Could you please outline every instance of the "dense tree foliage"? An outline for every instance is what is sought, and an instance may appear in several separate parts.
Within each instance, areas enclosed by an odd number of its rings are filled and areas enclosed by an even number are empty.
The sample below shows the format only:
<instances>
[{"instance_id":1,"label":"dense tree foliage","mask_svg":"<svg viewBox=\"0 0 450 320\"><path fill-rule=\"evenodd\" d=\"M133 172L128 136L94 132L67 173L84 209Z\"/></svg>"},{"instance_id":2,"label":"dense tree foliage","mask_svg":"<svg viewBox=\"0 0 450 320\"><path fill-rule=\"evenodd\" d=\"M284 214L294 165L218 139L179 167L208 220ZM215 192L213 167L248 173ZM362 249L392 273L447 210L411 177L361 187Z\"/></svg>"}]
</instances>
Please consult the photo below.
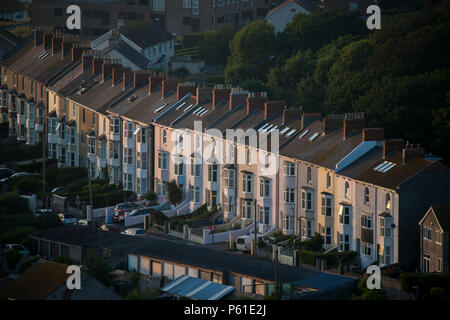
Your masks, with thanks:
<instances>
[{"instance_id":1,"label":"dense tree foliage","mask_svg":"<svg viewBox=\"0 0 450 320\"><path fill-rule=\"evenodd\" d=\"M270 97L287 101L288 105L322 113L365 112L368 126L385 127L387 138L404 138L410 142L423 144L427 150L445 158L448 163L450 156L450 128L449 124L450 110L449 96L450 62L447 55L450 50L450 2L442 0L419 0L411 2L392 3L382 16L382 30L367 30L366 21L351 13L334 10L319 11L309 15L297 15L282 33L275 36L269 25L259 22L249 24L238 32L230 43L230 56L225 72L226 82L245 87L267 89Z\"/></svg>"}]
</instances>

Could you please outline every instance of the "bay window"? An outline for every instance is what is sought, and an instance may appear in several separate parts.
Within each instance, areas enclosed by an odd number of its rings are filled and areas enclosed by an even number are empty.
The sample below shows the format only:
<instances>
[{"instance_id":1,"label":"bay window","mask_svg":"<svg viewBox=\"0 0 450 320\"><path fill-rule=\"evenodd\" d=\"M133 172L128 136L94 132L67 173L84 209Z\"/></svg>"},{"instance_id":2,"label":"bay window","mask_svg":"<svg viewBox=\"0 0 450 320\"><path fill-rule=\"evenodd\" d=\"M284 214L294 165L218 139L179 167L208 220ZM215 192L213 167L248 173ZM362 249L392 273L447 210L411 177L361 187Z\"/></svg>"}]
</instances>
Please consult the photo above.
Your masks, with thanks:
<instances>
[{"instance_id":1,"label":"bay window","mask_svg":"<svg viewBox=\"0 0 450 320\"><path fill-rule=\"evenodd\" d=\"M287 203L295 203L295 189L293 188L284 188L284 202Z\"/></svg>"},{"instance_id":2,"label":"bay window","mask_svg":"<svg viewBox=\"0 0 450 320\"><path fill-rule=\"evenodd\" d=\"M233 188L235 187L234 176L234 169L225 169L224 172L224 181L225 187Z\"/></svg>"},{"instance_id":3,"label":"bay window","mask_svg":"<svg viewBox=\"0 0 450 320\"><path fill-rule=\"evenodd\" d=\"M284 175L289 176L294 176L295 174L295 164L291 162L284 162Z\"/></svg>"},{"instance_id":4,"label":"bay window","mask_svg":"<svg viewBox=\"0 0 450 320\"><path fill-rule=\"evenodd\" d=\"M247 174L243 174L243 191L249 193L251 193L253 188L252 181L253 180L252 177L253 175L249 173L245 173Z\"/></svg>"}]
</instances>

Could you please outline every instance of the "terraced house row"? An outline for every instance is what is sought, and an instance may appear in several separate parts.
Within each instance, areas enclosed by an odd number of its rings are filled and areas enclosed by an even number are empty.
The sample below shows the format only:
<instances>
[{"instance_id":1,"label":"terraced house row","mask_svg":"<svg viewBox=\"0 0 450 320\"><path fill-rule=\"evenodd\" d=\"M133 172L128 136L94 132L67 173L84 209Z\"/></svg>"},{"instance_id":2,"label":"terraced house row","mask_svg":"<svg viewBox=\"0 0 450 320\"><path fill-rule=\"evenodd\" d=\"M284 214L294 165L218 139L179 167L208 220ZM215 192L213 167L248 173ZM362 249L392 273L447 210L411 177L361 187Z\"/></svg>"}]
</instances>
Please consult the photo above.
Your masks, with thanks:
<instances>
[{"instance_id":1,"label":"terraced house row","mask_svg":"<svg viewBox=\"0 0 450 320\"><path fill-rule=\"evenodd\" d=\"M385 139L383 128L365 128L364 114L356 113L326 115L305 113L300 109L286 107L284 101L270 101L264 92L254 93L220 84L212 88L192 83L183 83L162 73L135 71L122 66L119 60L108 58L79 44L71 38L56 34L36 33L34 42L30 42L1 64L1 93L2 121L9 121L10 134L31 144L42 141L45 121L47 125L48 158L58 159L59 166L86 166L92 177L109 176L111 182L123 184L124 189L134 191L141 196L149 190L155 190L161 203L167 199L164 183L174 178L184 192L184 199L177 207L179 213L191 212L201 205L219 206L226 221L235 221L247 225L257 222L258 232L265 233L278 230L307 239L318 233L324 236L325 249L356 250L364 267L377 260L381 265L402 264L405 268L417 265L419 239L417 223L430 204L448 201L450 186L450 172L437 158L426 154L419 145L412 145L400 139ZM257 135L256 144L251 140Z\"/></svg>"}]
</instances>

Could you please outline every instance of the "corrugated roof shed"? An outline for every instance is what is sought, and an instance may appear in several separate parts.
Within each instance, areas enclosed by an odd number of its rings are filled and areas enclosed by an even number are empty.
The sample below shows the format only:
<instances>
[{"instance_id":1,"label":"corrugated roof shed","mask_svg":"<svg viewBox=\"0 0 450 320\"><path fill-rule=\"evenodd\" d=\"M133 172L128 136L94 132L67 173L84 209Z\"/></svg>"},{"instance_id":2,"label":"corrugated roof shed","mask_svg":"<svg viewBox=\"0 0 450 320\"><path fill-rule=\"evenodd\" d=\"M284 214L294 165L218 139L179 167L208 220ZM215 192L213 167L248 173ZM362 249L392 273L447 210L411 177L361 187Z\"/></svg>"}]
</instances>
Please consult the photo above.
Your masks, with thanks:
<instances>
[{"instance_id":1,"label":"corrugated roof shed","mask_svg":"<svg viewBox=\"0 0 450 320\"><path fill-rule=\"evenodd\" d=\"M234 291L236 289L232 286L229 286L205 280L185 275L182 275L174 280L160 290L173 294L181 296L190 298L196 300L219 300L228 294Z\"/></svg>"}]
</instances>

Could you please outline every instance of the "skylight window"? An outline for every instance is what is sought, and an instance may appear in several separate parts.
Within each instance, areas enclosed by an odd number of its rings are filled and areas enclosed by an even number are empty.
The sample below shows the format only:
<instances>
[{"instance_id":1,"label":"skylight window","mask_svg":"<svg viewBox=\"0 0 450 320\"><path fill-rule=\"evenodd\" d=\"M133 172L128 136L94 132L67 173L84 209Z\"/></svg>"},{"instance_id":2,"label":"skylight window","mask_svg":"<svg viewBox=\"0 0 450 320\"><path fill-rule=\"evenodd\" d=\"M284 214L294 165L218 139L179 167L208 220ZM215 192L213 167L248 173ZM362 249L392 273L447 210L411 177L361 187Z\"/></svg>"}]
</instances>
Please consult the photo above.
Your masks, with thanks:
<instances>
[{"instance_id":1,"label":"skylight window","mask_svg":"<svg viewBox=\"0 0 450 320\"><path fill-rule=\"evenodd\" d=\"M318 135L319 137L319 132L318 134L317 132L313 134L309 139L309 141L313 141L316 137L317 138Z\"/></svg>"},{"instance_id":2,"label":"skylight window","mask_svg":"<svg viewBox=\"0 0 450 320\"><path fill-rule=\"evenodd\" d=\"M166 104L163 105L157 108L154 112L155 113L157 113L163 109L168 105Z\"/></svg>"},{"instance_id":3,"label":"skylight window","mask_svg":"<svg viewBox=\"0 0 450 320\"><path fill-rule=\"evenodd\" d=\"M287 132L290 128L289 127L285 127L281 132L280 130L280 134L283 134Z\"/></svg>"},{"instance_id":4,"label":"skylight window","mask_svg":"<svg viewBox=\"0 0 450 320\"><path fill-rule=\"evenodd\" d=\"M289 137L294 133L296 132L296 129L293 129L287 133L286 136Z\"/></svg>"},{"instance_id":5,"label":"skylight window","mask_svg":"<svg viewBox=\"0 0 450 320\"><path fill-rule=\"evenodd\" d=\"M201 116L205 115L208 111L208 109L205 109L197 115Z\"/></svg>"},{"instance_id":6,"label":"skylight window","mask_svg":"<svg viewBox=\"0 0 450 320\"><path fill-rule=\"evenodd\" d=\"M187 102L184 102L180 104L176 109L177 110L181 109L186 103Z\"/></svg>"},{"instance_id":7,"label":"skylight window","mask_svg":"<svg viewBox=\"0 0 450 320\"><path fill-rule=\"evenodd\" d=\"M376 166L373 170L377 172L384 173L385 173L391 169L396 166L396 164L388 161L385 161Z\"/></svg>"},{"instance_id":8,"label":"skylight window","mask_svg":"<svg viewBox=\"0 0 450 320\"><path fill-rule=\"evenodd\" d=\"M271 130L267 132L270 133L279 127L275 126L274 127L270 129Z\"/></svg>"},{"instance_id":9,"label":"skylight window","mask_svg":"<svg viewBox=\"0 0 450 320\"><path fill-rule=\"evenodd\" d=\"M264 130L269 126L270 126L270 123L267 123L265 124L257 130L260 131L260 132Z\"/></svg>"},{"instance_id":10,"label":"skylight window","mask_svg":"<svg viewBox=\"0 0 450 320\"><path fill-rule=\"evenodd\" d=\"M190 109L195 105L191 104L186 108L185 107L184 112L186 112L190 110Z\"/></svg>"},{"instance_id":11,"label":"skylight window","mask_svg":"<svg viewBox=\"0 0 450 320\"><path fill-rule=\"evenodd\" d=\"M309 131L310 130L306 130L300 135L299 139L302 139Z\"/></svg>"},{"instance_id":12,"label":"skylight window","mask_svg":"<svg viewBox=\"0 0 450 320\"><path fill-rule=\"evenodd\" d=\"M276 126L271 124L262 131L266 133L268 132L268 131L274 127Z\"/></svg>"},{"instance_id":13,"label":"skylight window","mask_svg":"<svg viewBox=\"0 0 450 320\"><path fill-rule=\"evenodd\" d=\"M197 114L202 108L203 107L198 107L193 113L193 114Z\"/></svg>"}]
</instances>

